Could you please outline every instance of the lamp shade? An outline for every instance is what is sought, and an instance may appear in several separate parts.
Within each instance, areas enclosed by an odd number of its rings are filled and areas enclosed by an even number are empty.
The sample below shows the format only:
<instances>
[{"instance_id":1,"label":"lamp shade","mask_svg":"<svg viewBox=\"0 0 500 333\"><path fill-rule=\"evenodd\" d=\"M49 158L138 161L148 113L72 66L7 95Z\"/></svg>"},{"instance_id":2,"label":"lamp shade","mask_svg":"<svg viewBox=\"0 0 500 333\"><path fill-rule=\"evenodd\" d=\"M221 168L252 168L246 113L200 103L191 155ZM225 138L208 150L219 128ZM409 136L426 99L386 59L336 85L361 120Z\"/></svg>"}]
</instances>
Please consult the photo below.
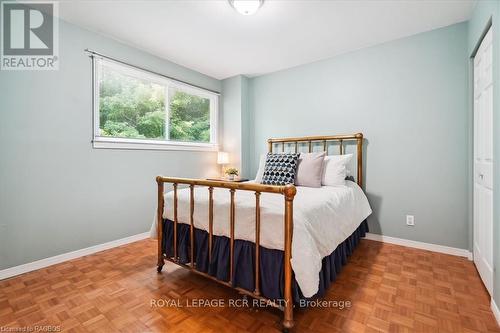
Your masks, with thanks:
<instances>
[{"instance_id":1,"label":"lamp shade","mask_svg":"<svg viewBox=\"0 0 500 333\"><path fill-rule=\"evenodd\" d=\"M217 159L217 163L220 164L228 164L229 162L229 154L226 152L218 152Z\"/></svg>"}]
</instances>

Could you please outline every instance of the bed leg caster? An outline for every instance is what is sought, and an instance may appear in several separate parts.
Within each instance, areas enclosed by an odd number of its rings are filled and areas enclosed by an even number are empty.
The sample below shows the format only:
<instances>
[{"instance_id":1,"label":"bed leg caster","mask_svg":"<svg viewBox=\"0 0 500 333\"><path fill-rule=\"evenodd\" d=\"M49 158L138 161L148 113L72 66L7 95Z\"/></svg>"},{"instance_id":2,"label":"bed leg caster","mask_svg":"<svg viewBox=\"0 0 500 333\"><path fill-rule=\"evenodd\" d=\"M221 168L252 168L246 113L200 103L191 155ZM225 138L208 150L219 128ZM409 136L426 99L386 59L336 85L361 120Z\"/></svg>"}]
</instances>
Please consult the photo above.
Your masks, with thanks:
<instances>
[{"instance_id":1,"label":"bed leg caster","mask_svg":"<svg viewBox=\"0 0 500 333\"><path fill-rule=\"evenodd\" d=\"M282 324L282 332L285 333L289 333L292 329L294 325L294 323L295 322L291 321L284 320Z\"/></svg>"},{"instance_id":2,"label":"bed leg caster","mask_svg":"<svg viewBox=\"0 0 500 333\"><path fill-rule=\"evenodd\" d=\"M157 272L160 273L161 273L163 266L164 265L158 265L157 268Z\"/></svg>"}]
</instances>

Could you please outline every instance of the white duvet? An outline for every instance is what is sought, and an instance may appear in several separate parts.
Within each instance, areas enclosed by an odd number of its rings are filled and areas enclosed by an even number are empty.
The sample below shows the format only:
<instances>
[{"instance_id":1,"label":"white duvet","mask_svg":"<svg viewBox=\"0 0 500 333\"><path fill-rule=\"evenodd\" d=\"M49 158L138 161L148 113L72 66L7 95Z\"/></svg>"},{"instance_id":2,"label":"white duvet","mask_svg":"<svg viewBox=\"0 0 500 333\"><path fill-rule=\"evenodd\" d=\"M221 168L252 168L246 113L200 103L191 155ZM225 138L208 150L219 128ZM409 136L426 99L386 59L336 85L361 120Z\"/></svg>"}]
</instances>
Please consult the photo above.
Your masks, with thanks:
<instances>
[{"instance_id":1,"label":"white duvet","mask_svg":"<svg viewBox=\"0 0 500 333\"><path fill-rule=\"evenodd\" d=\"M292 267L297 281L305 297L310 297L317 293L319 285L319 273L321 269L322 259L329 254L355 231L363 220L367 218L372 212L365 194L357 184L351 181L346 181L346 186L324 186L320 188L297 187L297 193L294 200L294 220L292 250ZM284 240L284 196L277 194L262 193L260 198L261 212L261 245L267 248L283 250ZM235 238L255 242L255 193L250 191L235 191ZM229 218L230 194L228 189L214 188L214 216L213 231L214 235L225 236L229 237ZM195 187L194 195L195 205L194 204L194 227L208 231L208 189L204 187ZM178 189L178 222L189 224L189 188ZM167 192L165 196L165 207L163 218L173 220L173 192ZM151 237L156 238L156 217L151 230Z\"/></svg>"}]
</instances>

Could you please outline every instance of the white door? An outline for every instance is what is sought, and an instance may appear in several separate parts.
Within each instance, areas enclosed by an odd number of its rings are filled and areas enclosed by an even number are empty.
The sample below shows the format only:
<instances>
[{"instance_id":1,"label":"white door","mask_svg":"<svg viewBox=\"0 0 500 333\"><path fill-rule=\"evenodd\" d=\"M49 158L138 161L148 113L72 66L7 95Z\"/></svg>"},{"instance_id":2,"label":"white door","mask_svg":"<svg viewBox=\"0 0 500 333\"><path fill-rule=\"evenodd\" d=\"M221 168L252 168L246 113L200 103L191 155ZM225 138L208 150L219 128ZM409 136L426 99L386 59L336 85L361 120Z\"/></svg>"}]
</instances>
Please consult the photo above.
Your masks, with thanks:
<instances>
[{"instance_id":1,"label":"white door","mask_svg":"<svg viewBox=\"0 0 500 333\"><path fill-rule=\"evenodd\" d=\"M491 296L493 284L493 105L492 38L492 32L490 28L483 40L474 59L474 186L473 215L474 231L473 249L474 261L480 275Z\"/></svg>"}]
</instances>

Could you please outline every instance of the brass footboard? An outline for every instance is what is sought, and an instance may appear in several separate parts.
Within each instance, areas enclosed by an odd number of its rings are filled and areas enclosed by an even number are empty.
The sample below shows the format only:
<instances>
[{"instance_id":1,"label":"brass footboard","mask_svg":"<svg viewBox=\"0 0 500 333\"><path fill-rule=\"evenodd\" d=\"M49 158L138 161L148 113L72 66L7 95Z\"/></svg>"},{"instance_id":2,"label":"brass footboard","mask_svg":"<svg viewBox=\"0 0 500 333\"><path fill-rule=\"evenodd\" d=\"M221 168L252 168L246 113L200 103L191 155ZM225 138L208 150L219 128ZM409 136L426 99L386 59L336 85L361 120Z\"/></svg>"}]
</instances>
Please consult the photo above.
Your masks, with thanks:
<instances>
[{"instance_id":1,"label":"brass footboard","mask_svg":"<svg viewBox=\"0 0 500 333\"><path fill-rule=\"evenodd\" d=\"M260 255L259 251L260 243L260 193L272 193L284 195L284 297L282 305L274 304L284 312L283 327L287 330L293 327L292 273L291 260L293 224L293 202L296 191L295 185L277 186L264 185L255 183L239 183L194 179L163 177L159 176L156 178L158 189L157 226L158 234L158 273L162 270L165 260L169 261L237 290L242 293L255 298L266 299L260 293L260 279L259 275ZM224 188L229 190L230 200L230 261L229 282L220 280L206 273L197 270L194 260L194 225L193 221L194 211L194 186L201 186L208 187L209 199L209 238L208 247L209 263L212 258L213 232L213 188ZM234 269L235 215L235 191L255 191L255 233L255 291L250 291L232 286ZM190 191L190 254L190 264L183 264L179 262L177 246L177 227L178 223L177 212L177 194L178 184L184 184L189 185ZM163 231L164 183L172 184L174 193L174 205L173 209L174 223L173 243L174 257L164 256L162 245Z\"/></svg>"},{"instance_id":2,"label":"brass footboard","mask_svg":"<svg viewBox=\"0 0 500 333\"><path fill-rule=\"evenodd\" d=\"M195 179L160 177L156 178L158 186L158 273L162 268L165 260L175 263L232 288L233 274L235 211L235 204L234 199L236 190L255 192L256 207L255 214L256 231L255 240L255 290L251 292L240 288L233 288L240 292L255 298L266 299L260 293L260 256L259 252L260 238L260 193L272 193L284 195L284 295L283 306L276 304L274 305L284 311L283 328L287 330L293 327L292 273L291 262L293 223L293 202L296 192L295 185L277 186L264 185L256 183L238 183ZM194 205L194 186L203 186L208 187L209 195L209 240L208 244L209 256L209 262L212 258L213 217L213 188L228 188L231 200L230 207L230 282L221 281L210 275L197 270L194 261L194 227L193 223ZM359 186L363 187L363 133L343 135L315 136L280 138L268 139L268 151L272 153L275 148L281 148L282 153L286 151L286 147L293 148L294 152L299 152L300 145L306 144L309 152L318 151L318 147L328 155L330 145L338 143L339 155L346 154L345 148L346 144L356 143L356 165L357 175L356 180ZM185 184L190 186L190 222L191 260L189 265L181 264L178 259L177 240L177 190L178 184ZM165 183L173 184L174 194L174 235L173 239L174 251L174 258L164 256L161 242L163 234L163 223L164 187Z\"/></svg>"}]
</instances>

